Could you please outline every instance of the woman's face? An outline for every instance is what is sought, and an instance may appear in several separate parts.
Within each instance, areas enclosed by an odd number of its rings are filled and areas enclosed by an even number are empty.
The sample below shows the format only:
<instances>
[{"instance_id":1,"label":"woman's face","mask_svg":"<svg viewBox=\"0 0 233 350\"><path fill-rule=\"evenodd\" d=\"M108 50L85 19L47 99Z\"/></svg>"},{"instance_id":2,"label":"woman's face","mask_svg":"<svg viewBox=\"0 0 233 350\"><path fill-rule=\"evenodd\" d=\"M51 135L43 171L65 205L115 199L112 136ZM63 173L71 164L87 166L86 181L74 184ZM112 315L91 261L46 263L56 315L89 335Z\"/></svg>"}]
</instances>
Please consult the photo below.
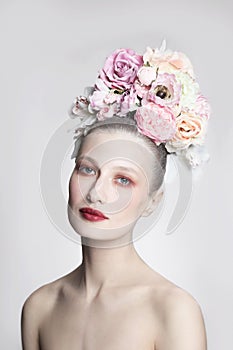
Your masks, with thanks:
<instances>
[{"instance_id":1,"label":"woman's face","mask_svg":"<svg viewBox=\"0 0 233 350\"><path fill-rule=\"evenodd\" d=\"M77 233L84 237L99 240L114 240L126 235L130 238L137 220L142 216L147 216L154 202L154 197L149 196L149 190L153 175L151 170L154 160L154 156L146 145L138 140L134 135L117 131L114 133L103 132L99 133L95 131L85 137L78 156L76 160L76 165L71 176L69 186L69 198L68 213L70 222ZM97 216L84 213L86 208L100 211L107 219L101 219Z\"/></svg>"}]
</instances>

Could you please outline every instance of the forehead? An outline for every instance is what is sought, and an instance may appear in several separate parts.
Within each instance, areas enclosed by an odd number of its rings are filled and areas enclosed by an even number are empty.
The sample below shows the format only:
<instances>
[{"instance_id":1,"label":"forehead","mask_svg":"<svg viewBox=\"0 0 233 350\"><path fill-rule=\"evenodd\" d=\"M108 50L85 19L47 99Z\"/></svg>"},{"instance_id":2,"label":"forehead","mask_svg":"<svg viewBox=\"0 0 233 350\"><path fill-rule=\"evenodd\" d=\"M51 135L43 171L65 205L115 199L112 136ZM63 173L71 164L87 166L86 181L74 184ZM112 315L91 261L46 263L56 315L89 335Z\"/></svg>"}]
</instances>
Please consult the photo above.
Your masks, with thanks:
<instances>
[{"instance_id":1,"label":"forehead","mask_svg":"<svg viewBox=\"0 0 233 350\"><path fill-rule=\"evenodd\" d=\"M86 155L96 160L99 166L104 166L102 165L108 164L112 166L116 165L120 165L129 166L138 170L142 169L146 174L150 174L154 160L154 156L149 148L143 141L138 139L135 135L130 134L119 131L112 133L107 132L100 132L102 133L94 132L87 135L84 139L81 149L80 156Z\"/></svg>"}]
</instances>

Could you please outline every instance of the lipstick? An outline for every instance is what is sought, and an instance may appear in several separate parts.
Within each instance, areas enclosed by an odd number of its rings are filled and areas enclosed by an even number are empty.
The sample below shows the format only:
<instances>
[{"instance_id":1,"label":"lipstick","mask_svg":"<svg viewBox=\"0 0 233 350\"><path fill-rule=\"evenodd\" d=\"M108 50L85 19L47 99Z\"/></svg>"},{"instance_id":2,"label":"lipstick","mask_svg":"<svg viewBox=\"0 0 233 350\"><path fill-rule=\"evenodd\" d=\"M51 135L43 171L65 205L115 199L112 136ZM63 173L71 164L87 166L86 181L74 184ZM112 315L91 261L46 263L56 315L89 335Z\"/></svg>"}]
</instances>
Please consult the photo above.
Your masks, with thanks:
<instances>
[{"instance_id":1,"label":"lipstick","mask_svg":"<svg viewBox=\"0 0 233 350\"><path fill-rule=\"evenodd\" d=\"M109 218L103 214L103 213L97 210L95 210L91 208L85 207L86 208L82 208L79 210L83 217L88 220L91 221L101 221Z\"/></svg>"}]
</instances>

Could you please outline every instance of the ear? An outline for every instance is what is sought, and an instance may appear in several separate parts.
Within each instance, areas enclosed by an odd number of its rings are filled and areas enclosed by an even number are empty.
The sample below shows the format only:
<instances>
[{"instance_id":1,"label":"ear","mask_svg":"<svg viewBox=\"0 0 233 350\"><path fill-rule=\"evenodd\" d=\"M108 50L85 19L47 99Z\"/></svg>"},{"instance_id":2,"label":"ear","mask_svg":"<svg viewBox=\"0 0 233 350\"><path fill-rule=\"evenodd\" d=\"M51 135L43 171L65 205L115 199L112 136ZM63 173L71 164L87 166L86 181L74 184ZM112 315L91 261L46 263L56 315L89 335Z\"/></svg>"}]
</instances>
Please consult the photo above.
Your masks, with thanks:
<instances>
[{"instance_id":1,"label":"ear","mask_svg":"<svg viewBox=\"0 0 233 350\"><path fill-rule=\"evenodd\" d=\"M146 216L144 217L151 215L154 211L155 209L158 205L162 198L164 194L163 188L159 190L154 192L149 199L148 203L141 216Z\"/></svg>"}]
</instances>

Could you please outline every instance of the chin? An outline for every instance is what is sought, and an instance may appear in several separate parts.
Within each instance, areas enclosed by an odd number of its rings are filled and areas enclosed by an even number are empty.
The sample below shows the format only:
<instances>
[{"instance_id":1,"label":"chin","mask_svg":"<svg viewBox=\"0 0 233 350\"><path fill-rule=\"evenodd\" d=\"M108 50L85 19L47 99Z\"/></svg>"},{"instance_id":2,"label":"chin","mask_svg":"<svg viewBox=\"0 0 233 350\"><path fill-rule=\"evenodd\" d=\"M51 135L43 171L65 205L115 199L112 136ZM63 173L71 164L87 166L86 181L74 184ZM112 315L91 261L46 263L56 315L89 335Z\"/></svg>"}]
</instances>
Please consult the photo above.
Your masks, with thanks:
<instances>
[{"instance_id":1,"label":"chin","mask_svg":"<svg viewBox=\"0 0 233 350\"><path fill-rule=\"evenodd\" d=\"M70 224L76 233L85 239L94 240L96 241L96 247L98 244L97 242L104 242L108 243L113 242L114 245L119 240L121 244L122 242L129 243L130 239L132 236L133 227L136 225L131 223L120 227L115 227L118 225L114 224L114 227L109 227L111 226L109 220L96 222L92 222L84 219L77 209L75 212L69 205L68 208L68 217ZM119 220L118 223L119 226Z\"/></svg>"}]
</instances>

